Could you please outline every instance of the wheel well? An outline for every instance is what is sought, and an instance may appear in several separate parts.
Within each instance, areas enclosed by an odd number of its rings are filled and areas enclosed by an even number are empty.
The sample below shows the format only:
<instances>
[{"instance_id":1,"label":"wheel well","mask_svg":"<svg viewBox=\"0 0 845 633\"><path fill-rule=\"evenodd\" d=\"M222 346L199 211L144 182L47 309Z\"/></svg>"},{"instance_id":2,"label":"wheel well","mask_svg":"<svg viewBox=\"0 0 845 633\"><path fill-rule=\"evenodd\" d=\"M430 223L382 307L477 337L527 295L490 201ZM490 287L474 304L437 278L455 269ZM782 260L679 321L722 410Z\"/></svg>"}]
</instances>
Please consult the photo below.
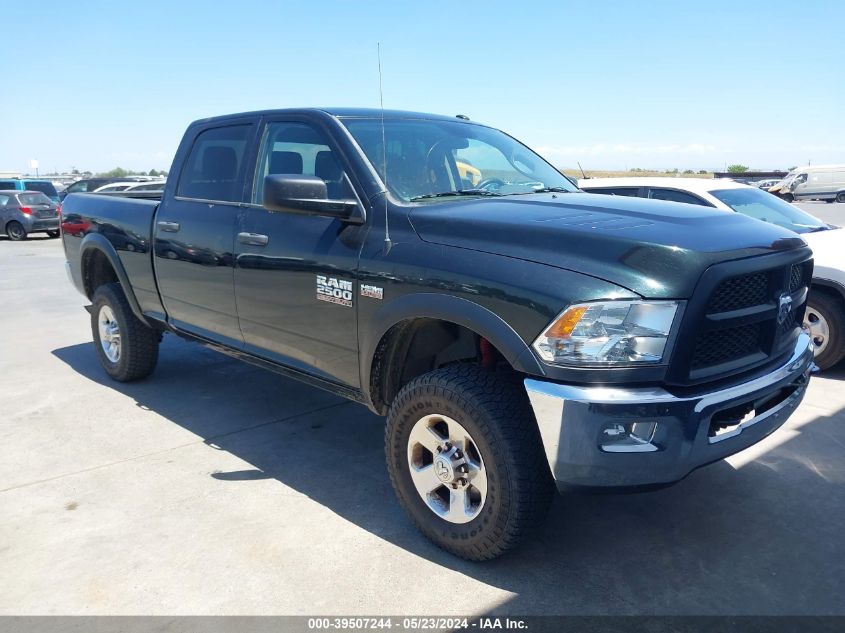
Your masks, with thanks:
<instances>
[{"instance_id":1,"label":"wheel well","mask_svg":"<svg viewBox=\"0 0 845 633\"><path fill-rule=\"evenodd\" d=\"M386 414L393 400L403 386L418 376L447 365L462 362L477 362L486 367L511 367L500 352L487 340L468 328L448 321L430 318L417 318L403 321L393 326L380 340L372 362L370 378L370 394L375 411Z\"/></svg>"},{"instance_id":2,"label":"wheel well","mask_svg":"<svg viewBox=\"0 0 845 633\"><path fill-rule=\"evenodd\" d=\"M119 281L116 273L112 265L106 256L102 251L95 249L91 249L86 252L82 260L82 268L83 282L86 296L91 300L96 289L102 285Z\"/></svg>"}]
</instances>

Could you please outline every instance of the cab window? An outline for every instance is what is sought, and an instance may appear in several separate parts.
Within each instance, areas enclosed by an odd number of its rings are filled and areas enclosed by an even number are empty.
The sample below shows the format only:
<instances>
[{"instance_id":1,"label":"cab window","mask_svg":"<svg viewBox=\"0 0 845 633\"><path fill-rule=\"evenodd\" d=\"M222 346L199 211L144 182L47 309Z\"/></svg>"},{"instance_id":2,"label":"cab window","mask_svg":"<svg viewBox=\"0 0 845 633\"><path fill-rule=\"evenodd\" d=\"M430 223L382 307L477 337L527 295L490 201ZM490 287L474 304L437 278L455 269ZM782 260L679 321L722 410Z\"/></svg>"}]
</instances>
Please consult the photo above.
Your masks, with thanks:
<instances>
[{"instance_id":1,"label":"cab window","mask_svg":"<svg viewBox=\"0 0 845 633\"><path fill-rule=\"evenodd\" d=\"M252 131L252 125L244 124L208 129L200 133L196 138L183 168L179 183L177 196L205 200L241 202L243 193L242 176L245 155Z\"/></svg>"},{"instance_id":2,"label":"cab window","mask_svg":"<svg viewBox=\"0 0 845 633\"><path fill-rule=\"evenodd\" d=\"M585 188L584 191L588 193L593 193L609 195L632 197L638 197L640 189L639 187L605 187L601 188Z\"/></svg>"},{"instance_id":3,"label":"cab window","mask_svg":"<svg viewBox=\"0 0 845 633\"><path fill-rule=\"evenodd\" d=\"M652 188L649 191L649 198L654 199L678 202L703 206L711 206L698 197L688 193L672 189Z\"/></svg>"},{"instance_id":4,"label":"cab window","mask_svg":"<svg viewBox=\"0 0 845 633\"><path fill-rule=\"evenodd\" d=\"M261 204L263 200L263 185L265 176L273 174L302 175L319 177L326 183L327 199L336 200L354 199L353 191L336 155L332 150L325 135L310 125L297 122L274 122L267 125L259 154L253 189L252 201L257 204Z\"/></svg>"}]
</instances>

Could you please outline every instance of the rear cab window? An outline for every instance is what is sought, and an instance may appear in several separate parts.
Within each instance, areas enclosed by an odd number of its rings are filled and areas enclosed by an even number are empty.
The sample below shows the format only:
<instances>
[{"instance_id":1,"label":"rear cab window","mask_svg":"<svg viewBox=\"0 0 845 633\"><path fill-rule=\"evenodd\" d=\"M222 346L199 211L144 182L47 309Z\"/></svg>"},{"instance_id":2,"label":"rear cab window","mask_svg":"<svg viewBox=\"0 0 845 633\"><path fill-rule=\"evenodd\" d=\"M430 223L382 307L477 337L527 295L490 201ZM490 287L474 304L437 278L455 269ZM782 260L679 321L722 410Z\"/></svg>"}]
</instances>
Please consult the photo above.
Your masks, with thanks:
<instances>
[{"instance_id":1,"label":"rear cab window","mask_svg":"<svg viewBox=\"0 0 845 633\"><path fill-rule=\"evenodd\" d=\"M17 181L0 181L0 190L17 190L19 189Z\"/></svg>"},{"instance_id":2,"label":"rear cab window","mask_svg":"<svg viewBox=\"0 0 845 633\"><path fill-rule=\"evenodd\" d=\"M243 197L243 182L244 164L254 125L246 123L207 129L199 133L196 137L182 169L177 190L177 196L186 198L230 202L241 202Z\"/></svg>"}]
</instances>

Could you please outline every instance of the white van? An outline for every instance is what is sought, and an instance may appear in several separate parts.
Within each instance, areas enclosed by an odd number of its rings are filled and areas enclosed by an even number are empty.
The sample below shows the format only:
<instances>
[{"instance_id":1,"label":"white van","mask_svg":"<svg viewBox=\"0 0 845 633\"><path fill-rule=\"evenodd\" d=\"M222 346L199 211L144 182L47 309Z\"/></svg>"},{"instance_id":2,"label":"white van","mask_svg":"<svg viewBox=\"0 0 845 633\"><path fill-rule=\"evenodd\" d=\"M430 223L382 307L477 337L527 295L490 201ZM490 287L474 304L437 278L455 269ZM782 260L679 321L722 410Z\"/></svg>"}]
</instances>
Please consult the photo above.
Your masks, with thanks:
<instances>
[{"instance_id":1,"label":"white van","mask_svg":"<svg viewBox=\"0 0 845 633\"><path fill-rule=\"evenodd\" d=\"M820 199L830 203L835 201L845 204L845 165L824 165L816 166L799 167L792 171L781 181L769 189L769 192L774 193L790 201L795 200Z\"/></svg>"}]
</instances>

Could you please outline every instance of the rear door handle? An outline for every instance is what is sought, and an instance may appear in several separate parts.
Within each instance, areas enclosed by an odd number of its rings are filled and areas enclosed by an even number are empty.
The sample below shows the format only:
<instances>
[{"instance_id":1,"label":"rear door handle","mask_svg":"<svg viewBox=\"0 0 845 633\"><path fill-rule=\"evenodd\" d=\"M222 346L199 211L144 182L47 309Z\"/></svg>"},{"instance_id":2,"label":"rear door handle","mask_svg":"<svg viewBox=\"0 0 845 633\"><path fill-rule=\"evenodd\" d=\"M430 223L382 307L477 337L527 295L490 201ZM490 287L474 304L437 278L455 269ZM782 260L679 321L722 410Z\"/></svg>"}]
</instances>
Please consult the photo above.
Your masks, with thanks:
<instances>
[{"instance_id":1,"label":"rear door handle","mask_svg":"<svg viewBox=\"0 0 845 633\"><path fill-rule=\"evenodd\" d=\"M269 238L267 235L245 232L238 233L238 241L243 244L259 246L265 246L269 243Z\"/></svg>"},{"instance_id":2,"label":"rear door handle","mask_svg":"<svg viewBox=\"0 0 845 633\"><path fill-rule=\"evenodd\" d=\"M161 230L165 232L178 232L180 229L180 224L176 222L164 221L159 221L158 225Z\"/></svg>"}]
</instances>

